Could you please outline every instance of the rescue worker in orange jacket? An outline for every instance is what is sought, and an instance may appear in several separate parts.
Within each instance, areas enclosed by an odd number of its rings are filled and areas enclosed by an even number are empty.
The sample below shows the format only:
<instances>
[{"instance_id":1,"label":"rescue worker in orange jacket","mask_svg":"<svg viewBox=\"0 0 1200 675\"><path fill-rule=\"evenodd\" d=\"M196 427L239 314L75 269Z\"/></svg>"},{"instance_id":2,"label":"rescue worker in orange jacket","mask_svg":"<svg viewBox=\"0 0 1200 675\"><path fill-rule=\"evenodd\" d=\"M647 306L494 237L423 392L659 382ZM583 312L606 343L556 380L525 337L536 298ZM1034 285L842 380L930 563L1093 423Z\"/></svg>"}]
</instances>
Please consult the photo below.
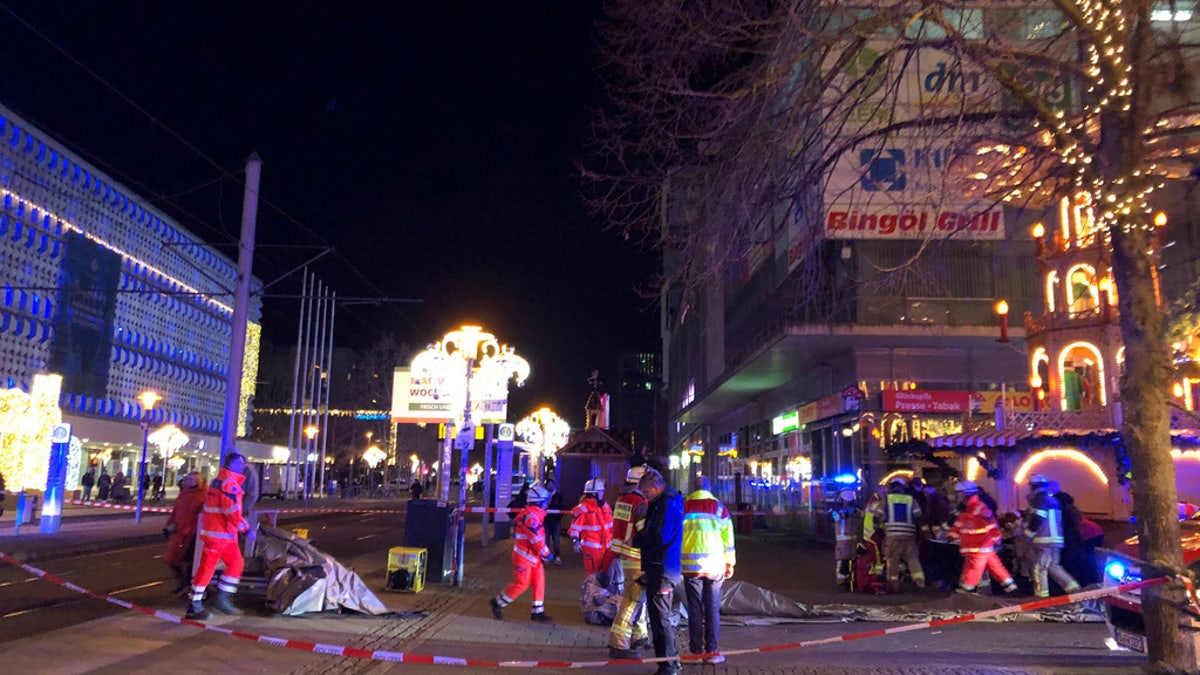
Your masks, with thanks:
<instances>
[{"instance_id":1,"label":"rescue worker in orange jacket","mask_svg":"<svg viewBox=\"0 0 1200 675\"><path fill-rule=\"evenodd\" d=\"M647 508L647 499L636 487L645 470L645 466L635 466L627 471L624 490L618 498L614 509L612 551L619 556L623 579L618 585L622 593L621 602L612 624L609 640L609 656L615 659L641 659L640 649L650 645L644 588L635 581L641 574L641 560L640 549L632 545L631 540L642 526Z\"/></svg>"},{"instance_id":2,"label":"rescue worker in orange jacket","mask_svg":"<svg viewBox=\"0 0 1200 675\"><path fill-rule=\"evenodd\" d=\"M514 518L515 535L512 552L513 580L500 595L490 599L489 603L494 617L498 620L503 620L503 608L532 586L532 599L531 620L538 622L550 622L551 618L544 613L545 580L544 565L553 555L546 543L544 524L546 513L544 507L550 495L541 484L530 486L526 494L526 505Z\"/></svg>"},{"instance_id":3,"label":"rescue worker in orange jacket","mask_svg":"<svg viewBox=\"0 0 1200 675\"><path fill-rule=\"evenodd\" d=\"M1016 592L1017 588L1012 576L999 559L995 547L1002 537L997 521L992 511L980 498L976 484L970 481L962 480L955 485L960 511L949 533L949 538L958 541L963 561L958 593L974 593L986 568L993 578L1000 581L1006 593Z\"/></svg>"},{"instance_id":4,"label":"rescue worker in orange jacket","mask_svg":"<svg viewBox=\"0 0 1200 675\"><path fill-rule=\"evenodd\" d=\"M584 566L587 574L593 574L604 567L603 561L612 544L613 518L612 510L604 500L605 485L603 479L593 478L585 483L583 498L572 511L572 522L568 530L575 552L583 554Z\"/></svg>"},{"instance_id":5,"label":"rescue worker in orange jacket","mask_svg":"<svg viewBox=\"0 0 1200 675\"><path fill-rule=\"evenodd\" d=\"M248 530L248 524L242 514L245 458L240 454L232 450L225 455L219 475L210 483L201 512L199 538L202 549L200 561L193 575L191 600L186 615L188 619L205 620L210 616L203 606L204 593L214 574L218 562L224 562L226 567L218 581L218 591L213 607L226 614L233 615L243 614L231 603L245 565L239 548L238 534Z\"/></svg>"}]
</instances>

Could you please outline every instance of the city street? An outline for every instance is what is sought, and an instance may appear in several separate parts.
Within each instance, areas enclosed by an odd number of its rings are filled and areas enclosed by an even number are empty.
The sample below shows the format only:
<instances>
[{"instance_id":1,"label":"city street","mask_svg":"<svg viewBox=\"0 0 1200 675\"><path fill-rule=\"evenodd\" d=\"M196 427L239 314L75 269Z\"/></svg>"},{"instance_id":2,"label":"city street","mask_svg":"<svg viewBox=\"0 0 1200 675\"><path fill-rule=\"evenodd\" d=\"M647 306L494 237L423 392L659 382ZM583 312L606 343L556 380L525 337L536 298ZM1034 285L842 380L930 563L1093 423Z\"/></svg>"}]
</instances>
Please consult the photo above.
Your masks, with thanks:
<instances>
[{"instance_id":1,"label":"city street","mask_svg":"<svg viewBox=\"0 0 1200 675\"><path fill-rule=\"evenodd\" d=\"M607 629L582 623L577 600L583 575L579 560L567 550L565 566L549 568L547 610L556 621L547 627L528 622L528 596L518 599L507 611L504 623L493 621L485 601L506 583L510 570L507 541L480 547L477 517L469 532L465 587L430 584L419 594L382 593L387 548L403 544L403 514L326 514L298 516L284 527L306 527L318 546L355 570L391 610L422 613L372 618L331 614L280 618L255 609L253 598L242 598L247 617L215 616L213 623L252 634L369 649L492 661L511 660L605 661ZM150 617L78 595L4 565L0 570L0 649L13 673L191 672L410 673L478 672L476 667L377 662L260 644ZM700 673L1135 673L1143 658L1106 650L1104 624L1016 623L973 623L805 649L730 656L725 665L689 665L688 671ZM945 598L946 593L873 597L832 593L824 584L831 552L821 548L801 548L763 532L739 539L738 579L755 583L805 603L862 602L894 605ZM166 595L172 584L161 562L161 542L38 562L40 568L92 590L171 613L182 614L183 602ZM723 627L722 646L729 651L878 630L895 624L838 622ZM604 667L606 673L649 673L650 664ZM96 522L96 527L114 528L119 515ZM142 523L151 533L158 519Z\"/></svg>"}]
</instances>

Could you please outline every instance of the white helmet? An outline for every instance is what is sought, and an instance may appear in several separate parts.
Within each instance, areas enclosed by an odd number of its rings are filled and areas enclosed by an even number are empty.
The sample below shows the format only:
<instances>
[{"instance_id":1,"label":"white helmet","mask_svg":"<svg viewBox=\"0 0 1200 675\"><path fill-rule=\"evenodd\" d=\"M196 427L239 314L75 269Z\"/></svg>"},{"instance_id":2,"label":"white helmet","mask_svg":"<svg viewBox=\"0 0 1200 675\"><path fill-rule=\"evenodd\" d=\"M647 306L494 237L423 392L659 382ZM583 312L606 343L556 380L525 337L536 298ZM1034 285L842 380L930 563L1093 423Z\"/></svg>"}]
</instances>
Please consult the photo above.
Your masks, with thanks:
<instances>
[{"instance_id":1,"label":"white helmet","mask_svg":"<svg viewBox=\"0 0 1200 675\"><path fill-rule=\"evenodd\" d=\"M974 482L967 480L959 480L955 485L955 492L962 493L969 495L978 494L978 487Z\"/></svg>"},{"instance_id":2,"label":"white helmet","mask_svg":"<svg viewBox=\"0 0 1200 675\"><path fill-rule=\"evenodd\" d=\"M856 500L856 496L854 491L849 489L845 489L839 492L839 498L844 502L850 503Z\"/></svg>"},{"instance_id":3,"label":"white helmet","mask_svg":"<svg viewBox=\"0 0 1200 675\"><path fill-rule=\"evenodd\" d=\"M1034 491L1043 490L1048 488L1050 482L1047 476L1039 474L1034 474L1029 477L1029 490Z\"/></svg>"},{"instance_id":4,"label":"white helmet","mask_svg":"<svg viewBox=\"0 0 1200 675\"><path fill-rule=\"evenodd\" d=\"M629 469L626 474L625 480L626 484L638 484L645 471L645 466L636 466Z\"/></svg>"},{"instance_id":5,"label":"white helmet","mask_svg":"<svg viewBox=\"0 0 1200 675\"><path fill-rule=\"evenodd\" d=\"M597 478L593 478L585 483L584 490L583 489L584 494L598 494L605 491L605 484L603 479Z\"/></svg>"},{"instance_id":6,"label":"white helmet","mask_svg":"<svg viewBox=\"0 0 1200 675\"><path fill-rule=\"evenodd\" d=\"M526 495L526 504L543 505L549 500L549 492L540 484L534 484L528 488Z\"/></svg>"}]
</instances>

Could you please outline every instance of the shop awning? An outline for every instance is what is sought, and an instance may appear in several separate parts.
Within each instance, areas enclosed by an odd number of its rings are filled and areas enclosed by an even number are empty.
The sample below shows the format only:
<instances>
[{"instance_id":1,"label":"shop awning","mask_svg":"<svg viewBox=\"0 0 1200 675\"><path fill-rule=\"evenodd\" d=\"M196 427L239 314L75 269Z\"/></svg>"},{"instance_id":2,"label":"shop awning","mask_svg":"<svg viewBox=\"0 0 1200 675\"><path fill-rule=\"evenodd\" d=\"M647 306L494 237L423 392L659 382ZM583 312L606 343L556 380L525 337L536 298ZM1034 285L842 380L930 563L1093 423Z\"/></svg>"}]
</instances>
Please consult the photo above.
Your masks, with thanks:
<instances>
[{"instance_id":1,"label":"shop awning","mask_svg":"<svg viewBox=\"0 0 1200 675\"><path fill-rule=\"evenodd\" d=\"M1011 447L1021 440L1039 435L1038 431L1021 430L1001 431L990 430L964 433L925 439L929 445L936 448L973 447L981 448L988 447Z\"/></svg>"}]
</instances>

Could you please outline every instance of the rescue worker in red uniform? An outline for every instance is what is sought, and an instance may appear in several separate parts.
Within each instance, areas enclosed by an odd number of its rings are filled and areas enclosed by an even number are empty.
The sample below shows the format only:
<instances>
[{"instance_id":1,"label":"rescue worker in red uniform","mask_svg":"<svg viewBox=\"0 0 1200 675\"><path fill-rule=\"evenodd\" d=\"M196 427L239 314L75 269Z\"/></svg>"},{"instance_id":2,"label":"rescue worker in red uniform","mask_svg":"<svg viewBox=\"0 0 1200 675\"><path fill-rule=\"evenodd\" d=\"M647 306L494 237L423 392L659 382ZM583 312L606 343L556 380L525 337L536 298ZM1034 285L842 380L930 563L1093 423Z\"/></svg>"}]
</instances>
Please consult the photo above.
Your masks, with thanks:
<instances>
[{"instance_id":1,"label":"rescue worker in red uniform","mask_svg":"<svg viewBox=\"0 0 1200 675\"><path fill-rule=\"evenodd\" d=\"M576 553L582 553L586 573L590 575L604 568L604 559L611 546L613 527L613 512L604 499L605 485L603 479L593 478L585 483L583 496L580 502L572 511L572 522L568 531Z\"/></svg>"},{"instance_id":2,"label":"rescue worker in red uniform","mask_svg":"<svg viewBox=\"0 0 1200 675\"><path fill-rule=\"evenodd\" d=\"M623 579L619 586L622 594L621 601L610 630L609 645L610 659L641 659L640 649L650 646L650 639L645 602L644 588L635 581L641 574L641 551L631 543L632 538L641 529L647 508L647 499L636 487L645 470L643 465L628 469L624 489L618 498L614 509L612 551L619 556Z\"/></svg>"},{"instance_id":3,"label":"rescue worker in red uniform","mask_svg":"<svg viewBox=\"0 0 1200 675\"><path fill-rule=\"evenodd\" d=\"M490 599L489 603L494 617L498 620L503 620L503 609L527 589L532 588L531 621L547 623L552 619L544 613L545 582L544 563L552 559L553 555L546 542L544 524L546 513L544 507L550 495L541 484L530 486L526 494L526 505L514 518L514 543L512 551L513 580L500 595Z\"/></svg>"},{"instance_id":4,"label":"rescue worker in red uniform","mask_svg":"<svg viewBox=\"0 0 1200 675\"><path fill-rule=\"evenodd\" d=\"M999 559L995 549L997 543L1001 541L1002 535L994 514L980 498L976 484L970 481L963 480L956 483L955 488L960 504L960 511L949 533L949 539L958 541L963 561L959 587L955 590L960 593L971 593L975 591L986 568L993 578L1000 581L1006 593L1016 592L1017 588L1012 576Z\"/></svg>"},{"instance_id":5,"label":"rescue worker in red uniform","mask_svg":"<svg viewBox=\"0 0 1200 675\"><path fill-rule=\"evenodd\" d=\"M215 479L210 483L201 512L199 538L202 549L200 561L193 575L191 600L186 615L188 619L205 620L210 616L203 606L204 593L214 574L218 562L224 562L226 567L218 581L218 591L213 607L226 614L233 615L243 614L231 603L244 567L244 560L239 549L238 534L248 530L248 524L243 515L243 471L245 467L245 457L233 450L225 455L222 468Z\"/></svg>"}]
</instances>

